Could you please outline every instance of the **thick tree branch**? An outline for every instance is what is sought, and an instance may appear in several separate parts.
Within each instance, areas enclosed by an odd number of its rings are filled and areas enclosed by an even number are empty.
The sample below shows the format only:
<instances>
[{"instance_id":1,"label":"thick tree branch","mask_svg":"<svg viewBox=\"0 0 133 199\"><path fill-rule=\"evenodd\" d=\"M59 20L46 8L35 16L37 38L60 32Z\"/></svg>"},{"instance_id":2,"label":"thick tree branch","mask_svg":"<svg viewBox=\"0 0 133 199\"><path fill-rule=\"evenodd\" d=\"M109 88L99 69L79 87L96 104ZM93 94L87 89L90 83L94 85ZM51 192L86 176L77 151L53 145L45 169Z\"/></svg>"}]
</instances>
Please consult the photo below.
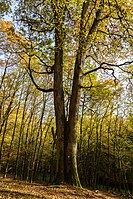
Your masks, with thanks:
<instances>
[{"instance_id":1,"label":"thick tree branch","mask_svg":"<svg viewBox=\"0 0 133 199\"><path fill-rule=\"evenodd\" d=\"M38 3L34 6L36 8L44 3L45 0L42 1Z\"/></svg>"},{"instance_id":2,"label":"thick tree branch","mask_svg":"<svg viewBox=\"0 0 133 199\"><path fill-rule=\"evenodd\" d=\"M34 28L31 26L30 30L36 32L41 33L52 32L54 29L54 27L50 28L51 29L47 28L42 28L39 30L35 28Z\"/></svg>"},{"instance_id":3,"label":"thick tree branch","mask_svg":"<svg viewBox=\"0 0 133 199\"><path fill-rule=\"evenodd\" d=\"M95 72L100 69L107 70L112 70L113 72L114 75L114 69L113 68L105 67L104 66L104 65L112 67L117 67L124 72L131 74L133 74L129 71L125 70L122 68L121 67L121 66L128 65L133 63L133 61L126 61L126 62L119 64L114 64L110 63L102 62L99 67L92 69L84 73L83 76L85 76L91 73Z\"/></svg>"},{"instance_id":4,"label":"thick tree branch","mask_svg":"<svg viewBox=\"0 0 133 199\"><path fill-rule=\"evenodd\" d=\"M38 86L33 77L31 68L30 67L31 57L29 57L28 68L28 73L33 83L37 89L43 92L53 92L53 88L46 89L42 88L39 86Z\"/></svg>"},{"instance_id":5,"label":"thick tree branch","mask_svg":"<svg viewBox=\"0 0 133 199\"><path fill-rule=\"evenodd\" d=\"M103 62L99 65L101 66L106 65L111 66L118 67L131 64L133 63L133 59L132 61L127 61L123 63L119 64L115 64Z\"/></svg>"},{"instance_id":6,"label":"thick tree branch","mask_svg":"<svg viewBox=\"0 0 133 199\"><path fill-rule=\"evenodd\" d=\"M95 28L97 28L100 21L100 19L103 8L104 5L103 0L101 0L99 7L96 13L96 16L90 29L88 33L87 39L89 36L90 35L97 29Z\"/></svg>"},{"instance_id":7,"label":"thick tree branch","mask_svg":"<svg viewBox=\"0 0 133 199\"><path fill-rule=\"evenodd\" d=\"M34 70L35 69L30 69L31 71L37 74L43 75L48 73L46 71L42 72Z\"/></svg>"},{"instance_id":8,"label":"thick tree branch","mask_svg":"<svg viewBox=\"0 0 133 199\"><path fill-rule=\"evenodd\" d=\"M96 88L101 86L92 86L94 85L87 86L79 85L80 88L87 89Z\"/></svg>"},{"instance_id":9,"label":"thick tree branch","mask_svg":"<svg viewBox=\"0 0 133 199\"><path fill-rule=\"evenodd\" d=\"M46 74L47 73L47 74L52 74L54 72L54 64L52 66L48 65L38 55L35 55L41 61L46 68L46 72L43 72L39 74ZM38 72L39 73L39 72Z\"/></svg>"}]
</instances>

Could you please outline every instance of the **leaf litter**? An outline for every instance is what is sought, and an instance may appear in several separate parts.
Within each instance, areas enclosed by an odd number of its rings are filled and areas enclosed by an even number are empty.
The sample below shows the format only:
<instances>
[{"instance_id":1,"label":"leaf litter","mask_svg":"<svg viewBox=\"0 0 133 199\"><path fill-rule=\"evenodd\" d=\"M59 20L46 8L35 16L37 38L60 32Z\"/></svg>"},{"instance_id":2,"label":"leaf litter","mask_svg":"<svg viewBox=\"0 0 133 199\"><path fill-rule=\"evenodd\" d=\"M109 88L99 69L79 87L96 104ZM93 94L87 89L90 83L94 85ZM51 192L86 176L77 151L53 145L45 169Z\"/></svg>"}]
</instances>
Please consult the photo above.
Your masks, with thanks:
<instances>
[{"instance_id":1,"label":"leaf litter","mask_svg":"<svg viewBox=\"0 0 133 199\"><path fill-rule=\"evenodd\" d=\"M0 199L42 199L89 199L120 199L129 198L129 197L122 196L113 194L106 192L98 191L93 191L86 189L77 188L72 186L66 185L51 185L47 186L42 184L36 183L28 183L23 181L13 180L10 178L2 179L4 178L0 177ZM132 195L130 198L133 198Z\"/></svg>"}]
</instances>

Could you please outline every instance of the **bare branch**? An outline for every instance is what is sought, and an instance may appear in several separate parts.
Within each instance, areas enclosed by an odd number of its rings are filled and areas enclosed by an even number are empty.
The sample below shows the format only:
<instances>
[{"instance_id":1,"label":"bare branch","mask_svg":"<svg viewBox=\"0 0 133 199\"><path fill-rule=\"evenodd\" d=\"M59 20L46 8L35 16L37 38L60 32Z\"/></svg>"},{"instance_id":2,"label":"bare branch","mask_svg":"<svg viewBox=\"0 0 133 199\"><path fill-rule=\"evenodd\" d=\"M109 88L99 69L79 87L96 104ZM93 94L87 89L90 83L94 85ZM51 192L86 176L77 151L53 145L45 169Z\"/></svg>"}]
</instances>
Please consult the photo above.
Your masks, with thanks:
<instances>
[{"instance_id":1,"label":"bare branch","mask_svg":"<svg viewBox=\"0 0 133 199\"><path fill-rule=\"evenodd\" d=\"M42 72L37 71L33 69L30 69L31 71L37 74L43 75L48 73L46 71Z\"/></svg>"},{"instance_id":2,"label":"bare branch","mask_svg":"<svg viewBox=\"0 0 133 199\"><path fill-rule=\"evenodd\" d=\"M36 8L42 4L43 4L45 0L44 0L40 2L34 6Z\"/></svg>"},{"instance_id":3,"label":"bare branch","mask_svg":"<svg viewBox=\"0 0 133 199\"><path fill-rule=\"evenodd\" d=\"M45 28L41 28L40 30L36 29L31 26L30 30L36 32L40 33L51 32L54 30L54 27L50 28L51 29Z\"/></svg>"},{"instance_id":4,"label":"bare branch","mask_svg":"<svg viewBox=\"0 0 133 199\"><path fill-rule=\"evenodd\" d=\"M94 85L87 86L79 85L80 88L87 89L96 88L101 86L97 85L99 86L92 86Z\"/></svg>"},{"instance_id":5,"label":"bare branch","mask_svg":"<svg viewBox=\"0 0 133 199\"><path fill-rule=\"evenodd\" d=\"M95 31L98 26L98 25L100 21L100 17L102 12L103 7L104 3L103 5L103 0L101 0L99 8L96 13L96 16L90 29L87 37L88 39L89 35L90 35Z\"/></svg>"},{"instance_id":6,"label":"bare branch","mask_svg":"<svg viewBox=\"0 0 133 199\"><path fill-rule=\"evenodd\" d=\"M28 73L33 83L37 89L43 92L53 92L53 88L46 89L42 88L39 86L38 86L33 77L31 67L30 69L31 56L29 57L28 68Z\"/></svg>"},{"instance_id":7,"label":"bare branch","mask_svg":"<svg viewBox=\"0 0 133 199\"><path fill-rule=\"evenodd\" d=\"M42 75L47 74L45 75L49 74L53 74L53 71L51 70L53 70L51 66L50 68L46 68L46 71L42 71L42 72L34 70L35 69L30 69L31 71L37 74L41 74Z\"/></svg>"},{"instance_id":8,"label":"bare branch","mask_svg":"<svg viewBox=\"0 0 133 199\"><path fill-rule=\"evenodd\" d=\"M124 72L129 73L131 74L132 73L128 71L121 68L121 66L128 65L133 63L133 61L126 61L126 62L119 64L114 64L110 63L102 62L99 67L92 69L84 73L83 76L85 76L91 73L95 72L100 69L107 70L112 70L113 72L114 75L114 69L113 68L105 67L103 66L105 65L114 67L118 67L120 69Z\"/></svg>"},{"instance_id":9,"label":"bare branch","mask_svg":"<svg viewBox=\"0 0 133 199\"><path fill-rule=\"evenodd\" d=\"M46 66L46 72L43 72L39 74L46 74L47 73L47 74L52 74L54 70L54 65L51 66L46 64L39 56L35 54L34 56L36 56L43 63L44 66ZM35 71L34 72L35 72ZM39 73L39 72L38 73Z\"/></svg>"},{"instance_id":10,"label":"bare branch","mask_svg":"<svg viewBox=\"0 0 133 199\"><path fill-rule=\"evenodd\" d=\"M102 69L100 65L99 67L92 69L84 73L83 76L85 76L91 73L95 72L100 69Z\"/></svg>"},{"instance_id":11,"label":"bare branch","mask_svg":"<svg viewBox=\"0 0 133 199\"><path fill-rule=\"evenodd\" d=\"M123 63L119 64L115 64L103 62L99 65L101 66L106 65L111 66L118 67L126 65L129 65L133 63L133 59L132 61L127 61Z\"/></svg>"}]
</instances>

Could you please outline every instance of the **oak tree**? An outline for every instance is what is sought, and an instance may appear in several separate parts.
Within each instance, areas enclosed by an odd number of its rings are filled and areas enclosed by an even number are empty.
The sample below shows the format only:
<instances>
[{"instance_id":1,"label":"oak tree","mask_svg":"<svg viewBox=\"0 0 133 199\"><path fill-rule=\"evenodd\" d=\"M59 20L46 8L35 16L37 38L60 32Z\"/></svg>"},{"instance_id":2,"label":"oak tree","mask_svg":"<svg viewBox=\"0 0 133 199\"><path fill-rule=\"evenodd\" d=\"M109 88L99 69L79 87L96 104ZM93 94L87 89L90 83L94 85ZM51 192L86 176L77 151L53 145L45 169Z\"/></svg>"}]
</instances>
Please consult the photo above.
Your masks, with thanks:
<instances>
[{"instance_id":1,"label":"oak tree","mask_svg":"<svg viewBox=\"0 0 133 199\"><path fill-rule=\"evenodd\" d=\"M133 21L132 17L133 11L131 1L119 0L96 0L92 1L88 0L68 0L34 1L30 0L24 1L18 1L16 8L16 17L21 25L20 31L21 30L29 42L25 46L22 41L22 45L25 50L24 51L29 60L27 63L27 69L32 81L38 90L45 92L53 92L54 98L54 106L56 122L56 126L57 142L56 141L57 156L56 181L64 181L81 187L77 169L77 144L78 122L79 109L81 93L81 88L90 88L92 85L89 77L91 73L98 71L107 71L113 75L115 81L115 72L118 68L128 73L128 68L125 67L132 63L131 57L132 53L132 41L133 31L132 27ZM66 71L70 71L71 77L68 81L68 85L70 85L69 94L66 92L65 85L65 77ZM88 78L88 85L84 85L84 78ZM66 98L68 101L68 113L66 110ZM125 62L121 64L117 63L124 58ZM36 68L36 60L38 60L38 65ZM40 80L40 75L45 81Z\"/></svg>"}]
</instances>

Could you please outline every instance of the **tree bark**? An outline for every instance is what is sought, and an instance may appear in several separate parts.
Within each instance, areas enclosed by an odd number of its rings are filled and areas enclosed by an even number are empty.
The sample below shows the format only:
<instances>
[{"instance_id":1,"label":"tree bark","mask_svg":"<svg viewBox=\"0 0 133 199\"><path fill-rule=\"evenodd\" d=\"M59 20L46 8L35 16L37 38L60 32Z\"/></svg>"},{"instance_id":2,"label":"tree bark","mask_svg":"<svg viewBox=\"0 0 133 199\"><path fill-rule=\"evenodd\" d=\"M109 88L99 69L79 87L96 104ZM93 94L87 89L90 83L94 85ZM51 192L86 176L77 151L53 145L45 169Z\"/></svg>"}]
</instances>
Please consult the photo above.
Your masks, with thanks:
<instances>
[{"instance_id":1,"label":"tree bark","mask_svg":"<svg viewBox=\"0 0 133 199\"><path fill-rule=\"evenodd\" d=\"M65 140L67 140L65 146L65 165L67 165L65 169L66 173L65 178L66 176L66 181L72 184L77 186L81 186L78 174L77 165L77 143L78 125L78 116L80 100L80 89L79 87L82 81L82 74L81 70L82 62L82 54L79 50L77 53L77 55L75 65L73 81L73 84L71 98L70 103L69 114L66 131L65 134Z\"/></svg>"},{"instance_id":2,"label":"tree bark","mask_svg":"<svg viewBox=\"0 0 133 199\"><path fill-rule=\"evenodd\" d=\"M57 141L56 145L57 149L57 159L56 174L56 178L55 180L56 182L60 182L64 181L64 136L65 118L65 110L64 101L63 82L63 31L62 24L63 26L63 21L62 17L59 17L59 13L55 12L55 55L54 74L54 102L56 121L56 129Z\"/></svg>"},{"instance_id":3,"label":"tree bark","mask_svg":"<svg viewBox=\"0 0 133 199\"><path fill-rule=\"evenodd\" d=\"M54 77L54 96L55 114L56 118L57 140L57 170L56 181L58 179L63 180L68 183L77 186L81 186L78 174L77 163L77 144L78 122L78 116L80 100L80 87L82 80L82 67L84 64L85 57L85 53L83 53L84 49L84 41L83 43L84 38L83 19L85 14L84 9L86 10L88 8L88 4L83 5L83 10L80 28L79 46L77 52L75 63L73 81L72 92L70 100L70 105L69 110L68 121L66 121L65 112L65 108L63 88L63 47L64 41L63 43L64 38L63 27L65 13L65 6L64 11L59 10L61 9L63 10L63 8L57 6L55 14L55 56ZM62 17L58 15L62 13Z\"/></svg>"}]
</instances>

